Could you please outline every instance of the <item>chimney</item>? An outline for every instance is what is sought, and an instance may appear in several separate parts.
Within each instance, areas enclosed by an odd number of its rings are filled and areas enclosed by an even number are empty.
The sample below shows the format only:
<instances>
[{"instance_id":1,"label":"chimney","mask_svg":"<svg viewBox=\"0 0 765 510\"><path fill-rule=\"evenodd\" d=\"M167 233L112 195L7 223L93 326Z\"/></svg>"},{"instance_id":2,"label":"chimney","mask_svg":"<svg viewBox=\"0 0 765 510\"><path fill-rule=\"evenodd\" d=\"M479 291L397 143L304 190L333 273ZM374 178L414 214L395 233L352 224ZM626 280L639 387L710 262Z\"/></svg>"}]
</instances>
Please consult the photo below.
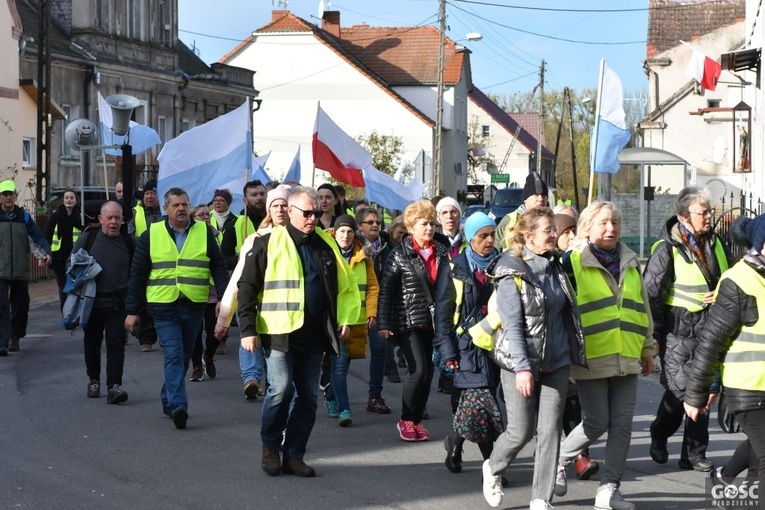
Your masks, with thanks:
<instances>
[{"instance_id":1,"label":"chimney","mask_svg":"<svg viewBox=\"0 0 765 510\"><path fill-rule=\"evenodd\" d=\"M322 18L322 29L335 37L339 39L340 37L340 11L324 11Z\"/></svg>"},{"instance_id":2,"label":"chimney","mask_svg":"<svg viewBox=\"0 0 765 510\"><path fill-rule=\"evenodd\" d=\"M271 23L272 23L290 14L290 10L272 10L272 16Z\"/></svg>"}]
</instances>

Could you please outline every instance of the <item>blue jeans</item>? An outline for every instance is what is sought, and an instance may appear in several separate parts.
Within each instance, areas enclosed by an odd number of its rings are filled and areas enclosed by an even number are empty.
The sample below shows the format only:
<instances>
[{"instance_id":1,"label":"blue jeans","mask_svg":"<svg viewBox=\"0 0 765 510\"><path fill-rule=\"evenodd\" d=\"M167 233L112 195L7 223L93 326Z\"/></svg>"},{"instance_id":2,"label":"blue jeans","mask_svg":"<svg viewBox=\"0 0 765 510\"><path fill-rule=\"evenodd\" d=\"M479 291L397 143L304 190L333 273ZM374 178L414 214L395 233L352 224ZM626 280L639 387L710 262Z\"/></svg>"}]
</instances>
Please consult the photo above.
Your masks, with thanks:
<instances>
[{"instance_id":1,"label":"blue jeans","mask_svg":"<svg viewBox=\"0 0 765 510\"><path fill-rule=\"evenodd\" d=\"M240 344L239 351L239 362L242 380L245 383L250 380L257 380L262 382L263 380L265 369L265 360L263 352L263 348L256 349L254 353L242 348Z\"/></svg>"},{"instance_id":2,"label":"blue jeans","mask_svg":"<svg viewBox=\"0 0 765 510\"><path fill-rule=\"evenodd\" d=\"M161 392L162 407L170 407L173 413L179 409L188 409L188 399L185 386L185 378L193 350L195 341L202 324L204 307L192 306L186 306L178 304L176 308L176 316L173 320L165 319L154 319L154 324L164 357L164 382Z\"/></svg>"},{"instance_id":3,"label":"blue jeans","mask_svg":"<svg viewBox=\"0 0 765 510\"><path fill-rule=\"evenodd\" d=\"M369 398L377 397L381 397L383 386L383 379L385 374L386 352L387 347L386 340L381 338L378 334L378 328L372 328L368 329L370 352L369 371Z\"/></svg>"},{"instance_id":4,"label":"blue jeans","mask_svg":"<svg viewBox=\"0 0 765 510\"><path fill-rule=\"evenodd\" d=\"M268 387L262 407L261 438L264 445L277 450L282 442L282 433L286 430L284 435L283 450L285 456L294 459L303 459L308 440L315 422L318 397L318 390L323 352L323 346L318 344L309 346L290 346L288 353L271 349L265 349L265 356L267 367ZM296 397L291 410L294 395Z\"/></svg>"},{"instance_id":5,"label":"blue jeans","mask_svg":"<svg viewBox=\"0 0 765 510\"><path fill-rule=\"evenodd\" d=\"M348 393L347 376L349 366L351 361L347 356L344 341L339 344L339 354L335 355L334 353L330 353L331 373L331 383L326 392L326 400L336 400L340 411L345 410L350 410Z\"/></svg>"},{"instance_id":6,"label":"blue jeans","mask_svg":"<svg viewBox=\"0 0 765 510\"><path fill-rule=\"evenodd\" d=\"M265 360L263 352L263 348L259 348L253 353L242 348L240 343L239 352L239 361L242 380L245 383L250 380L257 380L262 382L263 380L265 369Z\"/></svg>"}]
</instances>

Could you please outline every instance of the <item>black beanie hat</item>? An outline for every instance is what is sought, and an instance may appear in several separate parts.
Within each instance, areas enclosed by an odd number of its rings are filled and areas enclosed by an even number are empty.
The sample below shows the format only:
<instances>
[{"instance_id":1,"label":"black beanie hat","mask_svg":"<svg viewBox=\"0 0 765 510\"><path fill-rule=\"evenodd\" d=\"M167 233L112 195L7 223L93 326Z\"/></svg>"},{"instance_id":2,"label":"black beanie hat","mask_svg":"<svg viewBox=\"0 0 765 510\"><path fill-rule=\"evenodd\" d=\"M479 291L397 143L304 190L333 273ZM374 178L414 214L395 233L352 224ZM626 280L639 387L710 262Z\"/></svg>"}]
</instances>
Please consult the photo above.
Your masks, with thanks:
<instances>
[{"instance_id":1,"label":"black beanie hat","mask_svg":"<svg viewBox=\"0 0 765 510\"><path fill-rule=\"evenodd\" d=\"M143 189L142 191L145 192L150 190L156 192L157 188L157 181L155 180L149 180L144 184Z\"/></svg>"},{"instance_id":2,"label":"black beanie hat","mask_svg":"<svg viewBox=\"0 0 765 510\"><path fill-rule=\"evenodd\" d=\"M528 198L534 195L539 194L546 196L548 195L548 187L538 174L534 170L527 176L523 191L522 198L524 201Z\"/></svg>"},{"instance_id":3,"label":"black beanie hat","mask_svg":"<svg viewBox=\"0 0 765 510\"><path fill-rule=\"evenodd\" d=\"M335 232L341 227L346 226L351 228L355 232L357 229L357 225L355 220L349 215L344 214L337 217L335 221L334 226Z\"/></svg>"}]
</instances>

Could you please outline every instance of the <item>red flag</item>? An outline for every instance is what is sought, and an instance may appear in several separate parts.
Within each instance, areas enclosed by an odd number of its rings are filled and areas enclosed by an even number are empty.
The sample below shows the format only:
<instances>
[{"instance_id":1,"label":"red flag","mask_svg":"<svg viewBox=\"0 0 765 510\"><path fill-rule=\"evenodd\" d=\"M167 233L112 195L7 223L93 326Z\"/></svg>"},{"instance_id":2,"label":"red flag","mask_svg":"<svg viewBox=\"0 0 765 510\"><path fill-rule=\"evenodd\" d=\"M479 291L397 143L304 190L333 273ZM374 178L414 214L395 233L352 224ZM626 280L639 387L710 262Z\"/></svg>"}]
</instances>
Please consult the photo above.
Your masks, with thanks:
<instances>
[{"instance_id":1,"label":"red flag","mask_svg":"<svg viewBox=\"0 0 765 510\"><path fill-rule=\"evenodd\" d=\"M686 75L696 79L703 89L714 91L721 73L721 64L705 55L699 51L691 47L693 52L686 71Z\"/></svg>"},{"instance_id":2,"label":"red flag","mask_svg":"<svg viewBox=\"0 0 765 510\"><path fill-rule=\"evenodd\" d=\"M336 179L356 187L364 187L365 185L361 170L372 166L372 157L368 152L336 125L328 115L319 106L317 112L312 143L314 165L318 168L326 171Z\"/></svg>"}]
</instances>

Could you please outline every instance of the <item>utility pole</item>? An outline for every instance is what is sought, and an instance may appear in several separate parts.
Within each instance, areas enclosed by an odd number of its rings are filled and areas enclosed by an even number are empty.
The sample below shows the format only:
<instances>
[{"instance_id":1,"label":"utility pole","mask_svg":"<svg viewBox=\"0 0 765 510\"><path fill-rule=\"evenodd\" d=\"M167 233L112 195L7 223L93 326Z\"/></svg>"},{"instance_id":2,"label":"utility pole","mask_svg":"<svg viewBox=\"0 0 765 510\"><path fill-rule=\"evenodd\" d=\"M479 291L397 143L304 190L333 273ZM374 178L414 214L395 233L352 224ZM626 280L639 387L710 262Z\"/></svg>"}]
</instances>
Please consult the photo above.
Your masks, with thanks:
<instances>
[{"instance_id":1,"label":"utility pole","mask_svg":"<svg viewBox=\"0 0 765 510\"><path fill-rule=\"evenodd\" d=\"M573 113L571 95L571 90L567 87L564 90L564 94L567 98L568 104L569 125L570 141L571 147L570 147L572 162L572 173L574 192L575 204L577 211L581 211L580 204L580 191L578 188L576 161L576 156L573 125Z\"/></svg>"},{"instance_id":2,"label":"utility pole","mask_svg":"<svg viewBox=\"0 0 765 510\"><path fill-rule=\"evenodd\" d=\"M38 2L39 8L37 67L38 74L37 85L37 110L36 185L35 193L36 219L39 223L46 220L47 212L44 208L49 197L50 183L50 168L51 108L51 96L50 92L51 78L50 43L51 0L42 0Z\"/></svg>"},{"instance_id":3,"label":"utility pole","mask_svg":"<svg viewBox=\"0 0 765 510\"><path fill-rule=\"evenodd\" d=\"M439 13L439 22L440 26L439 41L438 71L437 82L437 101L435 135L434 144L433 196L440 194L441 188L442 152L443 108L443 96L445 59L445 46L446 14L446 0L440 0Z\"/></svg>"},{"instance_id":4,"label":"utility pole","mask_svg":"<svg viewBox=\"0 0 765 510\"><path fill-rule=\"evenodd\" d=\"M536 171L540 178L542 177L542 141L544 134L544 86L545 62L543 58L541 62L539 92L540 90L540 115L538 128L537 152L536 157Z\"/></svg>"}]
</instances>

